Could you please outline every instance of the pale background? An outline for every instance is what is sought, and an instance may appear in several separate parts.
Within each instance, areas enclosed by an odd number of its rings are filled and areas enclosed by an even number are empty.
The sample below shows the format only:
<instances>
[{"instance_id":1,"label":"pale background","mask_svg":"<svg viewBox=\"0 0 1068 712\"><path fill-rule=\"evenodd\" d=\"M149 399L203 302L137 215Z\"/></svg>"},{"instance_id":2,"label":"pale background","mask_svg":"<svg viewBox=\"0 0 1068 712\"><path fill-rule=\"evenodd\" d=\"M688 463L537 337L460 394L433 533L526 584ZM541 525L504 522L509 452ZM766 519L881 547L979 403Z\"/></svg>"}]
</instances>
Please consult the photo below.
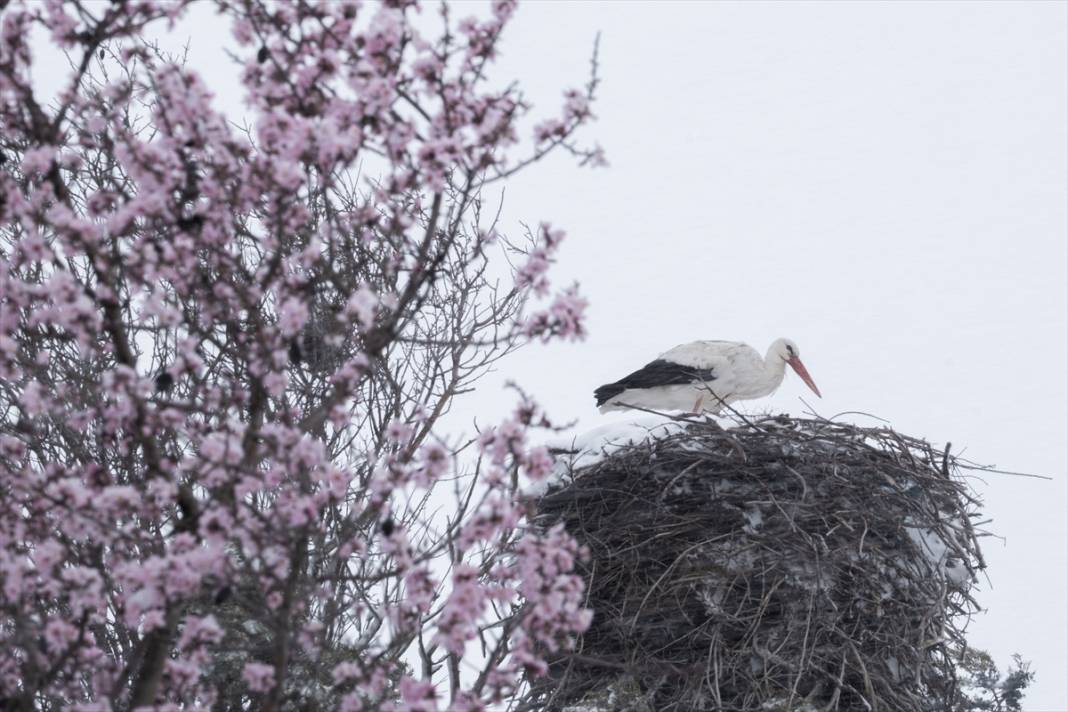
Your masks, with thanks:
<instances>
[{"instance_id":1,"label":"pale background","mask_svg":"<svg viewBox=\"0 0 1068 712\"><path fill-rule=\"evenodd\" d=\"M560 282L577 278L590 301L589 338L582 344L530 348L504 363L455 414L490 422L514 402L499 386L515 378L560 420L578 419L577 430L606 423L593 407L592 388L623 376L674 344L700 338L745 340L762 351L778 335L795 339L825 399L813 404L825 415L857 410L877 414L908 434L946 442L976 461L1053 477L1047 481L992 475L976 483L998 538L985 539L989 578L978 597L989 610L971 623L970 642L991 652L1004 668L1016 650L1034 662L1038 677L1025 702L1027 712L1068 712L1068 547L1066 478L1068 285L1068 2L677 2L539 2L523 4L506 38L499 76L521 79L538 105L555 113L561 87L584 83L593 38L602 33L600 120L589 134L606 147L611 168L587 172L555 159L508 187L504 225L550 219L569 231L556 274ZM190 42L192 66L202 69L225 111L241 116L240 92L221 49L230 33L205 6L176 27L167 44ZM799 413L814 399L791 373L777 396L750 406ZM37 80L52 87L64 58L41 55ZM485 3L461 3L456 14L485 10Z\"/></svg>"},{"instance_id":2,"label":"pale background","mask_svg":"<svg viewBox=\"0 0 1068 712\"><path fill-rule=\"evenodd\" d=\"M517 379L562 420L580 417L579 430L607 421L594 410L592 388L621 377L677 343L703 338L743 340L763 351L779 335L794 339L825 398L818 402L791 372L775 398L748 406L803 413L802 396L827 416L854 409L877 414L905 433L952 445L976 461L1053 477L1052 482L992 475L977 484L997 538L984 539L989 570L978 597L987 610L968 629L971 644L989 650L1004 668L1015 650L1034 663L1038 678L1024 703L1029 712L1068 712L1068 546L1066 477L1068 293L1068 4L1055 2L540 3L523 5L505 44L502 69L539 91L541 105L555 103L560 82L580 83L595 33L601 32L602 91L593 133L606 149L611 168L583 173L561 160L508 188L507 215L531 221L549 217L569 231L556 275L579 279L590 303L590 337L581 345L528 349L503 365L499 377ZM478 397L486 409L501 393L488 385Z\"/></svg>"}]
</instances>

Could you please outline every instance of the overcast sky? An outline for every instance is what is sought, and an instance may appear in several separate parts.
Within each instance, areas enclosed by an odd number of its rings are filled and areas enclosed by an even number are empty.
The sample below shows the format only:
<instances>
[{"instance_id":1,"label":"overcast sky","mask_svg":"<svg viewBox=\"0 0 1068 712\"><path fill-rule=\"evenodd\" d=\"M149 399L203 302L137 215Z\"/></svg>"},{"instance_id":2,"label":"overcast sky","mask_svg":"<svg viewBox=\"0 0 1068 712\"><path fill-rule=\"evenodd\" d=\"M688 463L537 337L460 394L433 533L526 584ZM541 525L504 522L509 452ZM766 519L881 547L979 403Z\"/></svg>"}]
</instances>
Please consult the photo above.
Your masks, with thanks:
<instances>
[{"instance_id":1,"label":"overcast sky","mask_svg":"<svg viewBox=\"0 0 1068 712\"><path fill-rule=\"evenodd\" d=\"M514 403L499 387L506 378L520 381L560 420L578 419L579 430L607 422L594 408L592 388L628 373L677 343L698 339L742 339L762 351L778 335L794 338L825 398L815 404L823 415L860 410L883 417L905 433L952 445L975 461L1052 477L1051 482L991 474L977 484L997 538L985 539L990 581L977 596L989 610L974 620L968 638L1005 665L1014 651L1033 661L1039 677L1025 703L1029 712L1068 711L1068 547L1066 474L1068 221L1068 2L640 3L531 2L522 6L506 38L499 76L521 79L535 101L555 114L561 88L583 84L594 36L601 32L599 121L588 135L604 145L612 167L597 171L575 169L569 160L552 160L508 187L504 225L550 219L569 231L556 275L580 281L590 302L590 337L582 344L531 348L507 361L460 409L488 421ZM240 90L223 68L229 29L203 8L177 29L226 110L241 115ZM800 414L811 396L791 373L777 396L748 406ZM44 57L38 75L45 83L63 59Z\"/></svg>"},{"instance_id":2,"label":"overcast sky","mask_svg":"<svg viewBox=\"0 0 1068 712\"><path fill-rule=\"evenodd\" d=\"M794 339L825 398L814 405L825 415L858 409L888 419L900 431L953 446L975 461L1053 477L1052 482L991 475L976 483L997 538L985 539L989 579L977 597L988 609L968 629L971 644L990 650L1004 667L1015 650L1033 661L1039 677L1025 704L1028 712L1068 711L1068 587L1066 462L1068 257L1068 4L1057 2L618 3L526 3L506 40L502 71L524 79L550 105L560 84L581 82L594 35L601 31L602 90L593 133L606 149L612 167L589 173L560 160L508 187L507 215L531 221L549 217L569 231L557 274L579 279L590 302L590 337L580 345L529 349L508 361L499 377L519 379L560 418L580 417L580 430L606 422L594 409L592 388L621 377L677 343L703 338L744 340L762 351L779 335ZM791 372L776 397L748 405L800 414L812 396ZM484 410L500 395L489 386L478 396Z\"/></svg>"}]
</instances>

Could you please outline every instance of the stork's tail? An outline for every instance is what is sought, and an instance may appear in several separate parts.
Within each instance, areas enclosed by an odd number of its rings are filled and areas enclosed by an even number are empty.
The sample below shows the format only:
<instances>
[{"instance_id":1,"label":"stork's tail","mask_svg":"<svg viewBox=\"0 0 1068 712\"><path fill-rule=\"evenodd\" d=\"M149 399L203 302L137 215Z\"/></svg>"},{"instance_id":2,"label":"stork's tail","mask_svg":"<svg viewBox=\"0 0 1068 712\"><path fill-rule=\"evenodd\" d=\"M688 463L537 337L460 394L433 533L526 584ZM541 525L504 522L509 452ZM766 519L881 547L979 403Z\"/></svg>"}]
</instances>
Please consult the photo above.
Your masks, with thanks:
<instances>
[{"instance_id":1,"label":"stork's tail","mask_svg":"<svg viewBox=\"0 0 1068 712\"><path fill-rule=\"evenodd\" d=\"M598 407L602 407L611 399L626 390L626 387L617 382L615 383L603 385L595 389L594 393Z\"/></svg>"}]
</instances>

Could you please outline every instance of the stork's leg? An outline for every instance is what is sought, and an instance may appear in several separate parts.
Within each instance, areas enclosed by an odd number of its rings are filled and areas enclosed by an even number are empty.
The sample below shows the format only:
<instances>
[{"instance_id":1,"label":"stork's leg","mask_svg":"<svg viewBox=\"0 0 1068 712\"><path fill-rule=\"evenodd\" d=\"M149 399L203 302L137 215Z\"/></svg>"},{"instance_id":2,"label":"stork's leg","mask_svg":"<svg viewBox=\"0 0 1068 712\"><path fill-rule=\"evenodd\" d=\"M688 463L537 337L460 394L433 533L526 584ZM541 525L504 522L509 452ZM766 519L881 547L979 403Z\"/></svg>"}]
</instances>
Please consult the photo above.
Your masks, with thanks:
<instances>
[{"instance_id":1,"label":"stork's leg","mask_svg":"<svg viewBox=\"0 0 1068 712\"><path fill-rule=\"evenodd\" d=\"M697 399L695 403L692 411L694 415L699 415L702 411L704 396L700 395Z\"/></svg>"}]
</instances>

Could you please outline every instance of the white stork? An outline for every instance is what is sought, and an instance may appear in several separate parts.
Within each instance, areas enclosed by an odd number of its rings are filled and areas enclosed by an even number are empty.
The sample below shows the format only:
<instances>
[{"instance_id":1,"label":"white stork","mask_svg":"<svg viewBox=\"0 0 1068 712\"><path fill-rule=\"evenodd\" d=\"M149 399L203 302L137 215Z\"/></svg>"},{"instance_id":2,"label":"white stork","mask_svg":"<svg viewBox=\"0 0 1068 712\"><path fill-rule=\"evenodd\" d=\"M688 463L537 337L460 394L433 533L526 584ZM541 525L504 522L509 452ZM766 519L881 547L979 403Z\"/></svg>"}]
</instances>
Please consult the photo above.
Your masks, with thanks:
<instances>
[{"instance_id":1,"label":"white stork","mask_svg":"<svg viewBox=\"0 0 1068 712\"><path fill-rule=\"evenodd\" d=\"M725 341L698 341L674 347L639 370L618 381L598 387L594 393L600 411L624 410L629 406L661 411L719 412L724 405L740 400L760 398L773 393L783 381L786 365L790 365L815 394L821 397L819 390L799 358L799 350L795 343L781 337L771 344L764 359L756 350L744 343Z\"/></svg>"}]
</instances>

